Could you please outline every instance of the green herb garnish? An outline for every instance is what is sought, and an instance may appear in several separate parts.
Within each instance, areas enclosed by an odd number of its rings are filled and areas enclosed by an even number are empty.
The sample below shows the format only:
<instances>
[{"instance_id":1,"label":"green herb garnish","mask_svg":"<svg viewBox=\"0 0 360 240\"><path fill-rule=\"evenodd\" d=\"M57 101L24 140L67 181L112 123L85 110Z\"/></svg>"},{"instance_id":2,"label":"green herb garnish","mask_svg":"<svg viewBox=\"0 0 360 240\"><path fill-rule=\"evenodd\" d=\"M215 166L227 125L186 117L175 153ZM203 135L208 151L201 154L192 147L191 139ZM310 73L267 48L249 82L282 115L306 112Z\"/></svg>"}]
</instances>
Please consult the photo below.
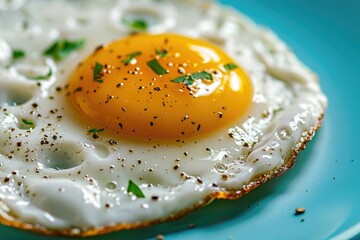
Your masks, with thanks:
<instances>
[{"instance_id":1,"label":"green herb garnish","mask_svg":"<svg viewBox=\"0 0 360 240\"><path fill-rule=\"evenodd\" d=\"M229 64L225 64L224 67L226 71L230 71L239 67L237 65L232 63L227 63Z\"/></svg>"},{"instance_id":2,"label":"green herb garnish","mask_svg":"<svg viewBox=\"0 0 360 240\"><path fill-rule=\"evenodd\" d=\"M185 85L189 86L193 84L195 80L191 75L184 75L186 76L181 76L172 80L171 81L171 82L180 83L184 84Z\"/></svg>"},{"instance_id":3,"label":"green herb garnish","mask_svg":"<svg viewBox=\"0 0 360 240\"><path fill-rule=\"evenodd\" d=\"M129 58L127 58L121 61L123 62L121 63L128 64L137 56L141 55L142 53L138 51L136 52L135 52L125 55Z\"/></svg>"},{"instance_id":4,"label":"green herb garnish","mask_svg":"<svg viewBox=\"0 0 360 240\"><path fill-rule=\"evenodd\" d=\"M25 119L21 119L22 123L26 125L29 129L34 129L35 128L35 124L31 121Z\"/></svg>"},{"instance_id":5,"label":"green herb garnish","mask_svg":"<svg viewBox=\"0 0 360 240\"><path fill-rule=\"evenodd\" d=\"M147 64L152 70L154 72L159 75L162 75L167 74L167 70L163 68L157 60L158 59L155 59L148 61Z\"/></svg>"},{"instance_id":6,"label":"green herb garnish","mask_svg":"<svg viewBox=\"0 0 360 240\"><path fill-rule=\"evenodd\" d=\"M127 190L128 193L133 193L136 197L141 198L145 198L145 196L139 187L131 180L129 180Z\"/></svg>"},{"instance_id":7,"label":"green herb garnish","mask_svg":"<svg viewBox=\"0 0 360 240\"><path fill-rule=\"evenodd\" d=\"M4 132L10 139L11 137L11 133L7 130L5 130Z\"/></svg>"},{"instance_id":8,"label":"green herb garnish","mask_svg":"<svg viewBox=\"0 0 360 240\"><path fill-rule=\"evenodd\" d=\"M147 31L147 30L149 26L147 22L145 20L141 19L137 19L131 20L127 19L123 19L123 23L124 23L128 26L134 30L141 31Z\"/></svg>"},{"instance_id":9,"label":"green herb garnish","mask_svg":"<svg viewBox=\"0 0 360 240\"><path fill-rule=\"evenodd\" d=\"M84 39L76 40L73 41L64 39L61 39L56 41L49 47L44 51L44 55L53 57L54 59L59 61L62 60L67 57L70 53L83 47L84 43L85 43Z\"/></svg>"},{"instance_id":10,"label":"green herb garnish","mask_svg":"<svg viewBox=\"0 0 360 240\"><path fill-rule=\"evenodd\" d=\"M201 71L203 72L199 72L191 74L191 75L194 79L198 79L202 80L204 79L209 80L213 80L213 78L211 74L205 71Z\"/></svg>"},{"instance_id":11,"label":"green herb garnish","mask_svg":"<svg viewBox=\"0 0 360 240\"><path fill-rule=\"evenodd\" d=\"M273 112L274 115L278 113L279 112L283 111L285 109L281 107L280 108L274 109Z\"/></svg>"},{"instance_id":12,"label":"green herb garnish","mask_svg":"<svg viewBox=\"0 0 360 240\"><path fill-rule=\"evenodd\" d=\"M26 55L26 53L22 50L18 49L14 49L12 52L12 58L15 59L20 59L25 57Z\"/></svg>"},{"instance_id":13,"label":"green herb garnish","mask_svg":"<svg viewBox=\"0 0 360 240\"><path fill-rule=\"evenodd\" d=\"M156 49L155 52L156 50L156 54L162 58L166 56L166 55L169 53L165 50Z\"/></svg>"},{"instance_id":14,"label":"green herb garnish","mask_svg":"<svg viewBox=\"0 0 360 240\"><path fill-rule=\"evenodd\" d=\"M103 67L103 65L97 62L96 62L93 72L93 80L96 82L103 83L103 80L101 79L102 75L101 74Z\"/></svg>"},{"instance_id":15,"label":"green herb garnish","mask_svg":"<svg viewBox=\"0 0 360 240\"><path fill-rule=\"evenodd\" d=\"M49 66L49 70L47 74L46 75L42 75L34 77L32 77L33 80L37 80L39 81L44 80L48 80L52 75L52 70Z\"/></svg>"},{"instance_id":16,"label":"green herb garnish","mask_svg":"<svg viewBox=\"0 0 360 240\"><path fill-rule=\"evenodd\" d=\"M209 80L213 80L213 78L211 74L205 71L200 72L194 73L190 75L181 76L170 81L172 82L179 83L189 86L193 84L197 79L204 80L204 79Z\"/></svg>"},{"instance_id":17,"label":"green herb garnish","mask_svg":"<svg viewBox=\"0 0 360 240\"><path fill-rule=\"evenodd\" d=\"M86 132L91 133L98 133L104 131L103 127L102 129L95 128L93 128L89 130Z\"/></svg>"}]
</instances>

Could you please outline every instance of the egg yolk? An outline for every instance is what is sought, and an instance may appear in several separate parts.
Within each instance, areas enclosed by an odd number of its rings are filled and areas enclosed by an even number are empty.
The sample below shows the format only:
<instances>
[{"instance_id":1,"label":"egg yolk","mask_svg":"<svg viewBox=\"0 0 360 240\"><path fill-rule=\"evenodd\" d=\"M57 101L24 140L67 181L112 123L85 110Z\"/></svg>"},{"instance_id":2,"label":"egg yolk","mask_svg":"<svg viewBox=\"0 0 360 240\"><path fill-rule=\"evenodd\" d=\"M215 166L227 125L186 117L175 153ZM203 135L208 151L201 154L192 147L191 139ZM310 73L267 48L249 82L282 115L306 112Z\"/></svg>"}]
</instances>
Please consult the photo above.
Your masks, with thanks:
<instances>
[{"instance_id":1,"label":"egg yolk","mask_svg":"<svg viewBox=\"0 0 360 240\"><path fill-rule=\"evenodd\" d=\"M127 137L149 139L183 140L213 132L220 128L237 122L245 114L251 103L253 91L249 78L239 65L218 47L208 42L174 34L163 34L157 35L140 34L127 37L104 46L98 47L85 61L80 64L71 77L69 85L71 101L77 110L94 125Z\"/></svg>"}]
</instances>

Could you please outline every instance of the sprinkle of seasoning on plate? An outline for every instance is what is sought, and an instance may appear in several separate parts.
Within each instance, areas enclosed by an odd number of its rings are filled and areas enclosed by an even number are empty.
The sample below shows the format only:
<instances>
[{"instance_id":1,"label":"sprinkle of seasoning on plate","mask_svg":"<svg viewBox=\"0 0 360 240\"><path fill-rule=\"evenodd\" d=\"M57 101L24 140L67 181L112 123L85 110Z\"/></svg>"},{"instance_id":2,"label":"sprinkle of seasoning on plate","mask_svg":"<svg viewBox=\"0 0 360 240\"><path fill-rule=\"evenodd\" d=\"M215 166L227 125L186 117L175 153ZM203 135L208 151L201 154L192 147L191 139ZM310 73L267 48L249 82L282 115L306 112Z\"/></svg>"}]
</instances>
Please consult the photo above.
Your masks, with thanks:
<instances>
[{"instance_id":1,"label":"sprinkle of seasoning on plate","mask_svg":"<svg viewBox=\"0 0 360 240\"><path fill-rule=\"evenodd\" d=\"M94 81L99 83L103 83L103 80L101 79L102 75L101 74L103 67L103 65L97 62L96 62L93 72L93 77Z\"/></svg>"},{"instance_id":2,"label":"sprinkle of seasoning on plate","mask_svg":"<svg viewBox=\"0 0 360 240\"><path fill-rule=\"evenodd\" d=\"M125 55L128 57L126 59L122 60L122 63L127 64L131 63L132 60L135 59L136 56L140 56L142 53L139 51L135 52Z\"/></svg>"},{"instance_id":3,"label":"sprinkle of seasoning on plate","mask_svg":"<svg viewBox=\"0 0 360 240\"><path fill-rule=\"evenodd\" d=\"M305 208L296 208L295 211L295 215L300 215L305 213Z\"/></svg>"},{"instance_id":4,"label":"sprinkle of seasoning on plate","mask_svg":"<svg viewBox=\"0 0 360 240\"><path fill-rule=\"evenodd\" d=\"M239 67L235 64L233 63L229 63L224 65L224 69L227 71L230 71Z\"/></svg>"},{"instance_id":5,"label":"sprinkle of seasoning on plate","mask_svg":"<svg viewBox=\"0 0 360 240\"><path fill-rule=\"evenodd\" d=\"M160 63L156 60L158 59L154 59L149 61L148 60L147 64L152 70L154 72L159 75L162 75L167 74L167 70L160 65Z\"/></svg>"},{"instance_id":6,"label":"sprinkle of seasoning on plate","mask_svg":"<svg viewBox=\"0 0 360 240\"><path fill-rule=\"evenodd\" d=\"M128 193L132 193L133 194L137 197L140 198L145 198L145 196L139 187L131 180L129 180L127 190Z\"/></svg>"}]
</instances>

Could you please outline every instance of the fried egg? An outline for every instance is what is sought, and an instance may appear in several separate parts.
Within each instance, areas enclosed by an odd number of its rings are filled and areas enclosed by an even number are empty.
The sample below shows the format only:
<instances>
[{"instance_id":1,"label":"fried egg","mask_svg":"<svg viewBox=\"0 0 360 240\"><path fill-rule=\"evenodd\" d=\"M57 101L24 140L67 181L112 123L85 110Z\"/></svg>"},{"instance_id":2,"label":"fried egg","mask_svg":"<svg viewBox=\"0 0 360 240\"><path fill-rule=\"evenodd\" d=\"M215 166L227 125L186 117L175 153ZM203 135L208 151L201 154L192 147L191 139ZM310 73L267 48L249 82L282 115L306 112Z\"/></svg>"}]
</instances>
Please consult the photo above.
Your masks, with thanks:
<instances>
[{"instance_id":1,"label":"fried egg","mask_svg":"<svg viewBox=\"0 0 360 240\"><path fill-rule=\"evenodd\" d=\"M97 1L49 1L29 0L0 5L0 153L0 191L1 223L48 234L88 236L117 230L137 228L177 218L216 199L237 199L272 178L281 174L293 165L296 157L320 126L327 103L315 74L296 58L293 52L271 31L257 25L241 14L211 1L150 0L122 1L109 0Z\"/></svg>"}]
</instances>

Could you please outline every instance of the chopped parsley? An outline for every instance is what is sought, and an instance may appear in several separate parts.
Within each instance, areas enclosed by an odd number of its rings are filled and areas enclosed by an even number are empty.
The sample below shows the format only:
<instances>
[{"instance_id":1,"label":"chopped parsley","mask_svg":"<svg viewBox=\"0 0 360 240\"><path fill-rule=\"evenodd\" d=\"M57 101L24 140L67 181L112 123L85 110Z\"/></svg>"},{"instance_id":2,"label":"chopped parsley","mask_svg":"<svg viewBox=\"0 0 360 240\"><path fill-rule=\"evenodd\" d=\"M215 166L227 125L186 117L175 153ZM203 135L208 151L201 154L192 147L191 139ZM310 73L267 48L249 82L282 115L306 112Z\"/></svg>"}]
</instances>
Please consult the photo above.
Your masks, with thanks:
<instances>
[{"instance_id":1,"label":"chopped parsley","mask_svg":"<svg viewBox=\"0 0 360 240\"><path fill-rule=\"evenodd\" d=\"M278 113L279 112L283 111L285 109L281 107L278 108L273 110L273 113L274 115Z\"/></svg>"},{"instance_id":2,"label":"chopped parsley","mask_svg":"<svg viewBox=\"0 0 360 240\"><path fill-rule=\"evenodd\" d=\"M126 55L127 57L126 59L122 60L122 63L127 64L129 64L135 57L141 55L142 53L138 51L136 52L134 52Z\"/></svg>"},{"instance_id":3,"label":"chopped parsley","mask_svg":"<svg viewBox=\"0 0 360 240\"><path fill-rule=\"evenodd\" d=\"M52 70L49 66L49 70L47 74L46 75L42 75L34 77L31 78L34 80L39 80L37 81L45 80L49 80L49 79L52 75Z\"/></svg>"},{"instance_id":4,"label":"chopped parsley","mask_svg":"<svg viewBox=\"0 0 360 240\"><path fill-rule=\"evenodd\" d=\"M12 58L15 59L20 59L25 57L26 55L26 53L22 50L18 49L14 49L12 52Z\"/></svg>"},{"instance_id":5,"label":"chopped parsley","mask_svg":"<svg viewBox=\"0 0 360 240\"><path fill-rule=\"evenodd\" d=\"M159 75L162 75L167 74L167 70L163 68L157 60L158 59L155 59L148 61L147 64L152 70L154 72Z\"/></svg>"},{"instance_id":6,"label":"chopped parsley","mask_svg":"<svg viewBox=\"0 0 360 240\"><path fill-rule=\"evenodd\" d=\"M226 71L230 71L239 67L237 65L232 63L227 63L229 64L225 64L224 67Z\"/></svg>"},{"instance_id":7,"label":"chopped parsley","mask_svg":"<svg viewBox=\"0 0 360 240\"><path fill-rule=\"evenodd\" d=\"M70 53L83 47L85 42L84 39L81 39L72 41L72 40L61 39L56 41L49 47L44 51L44 55L53 57L55 60L59 61L65 59Z\"/></svg>"},{"instance_id":8,"label":"chopped parsley","mask_svg":"<svg viewBox=\"0 0 360 240\"><path fill-rule=\"evenodd\" d=\"M22 123L26 125L26 127L30 129L34 129L35 128L35 124L31 121L25 119L21 119Z\"/></svg>"},{"instance_id":9,"label":"chopped parsley","mask_svg":"<svg viewBox=\"0 0 360 240\"><path fill-rule=\"evenodd\" d=\"M97 62L96 62L93 72L93 79L94 81L99 83L103 83L103 80L101 79L102 75L101 74L103 67L103 65Z\"/></svg>"},{"instance_id":10,"label":"chopped parsley","mask_svg":"<svg viewBox=\"0 0 360 240\"><path fill-rule=\"evenodd\" d=\"M11 137L11 133L7 130L5 130L4 132L10 139Z\"/></svg>"},{"instance_id":11,"label":"chopped parsley","mask_svg":"<svg viewBox=\"0 0 360 240\"><path fill-rule=\"evenodd\" d=\"M145 20L141 19L137 19L131 20L127 19L123 19L123 23L134 30L139 31L143 31L141 32L147 31L147 30L149 26L147 22Z\"/></svg>"},{"instance_id":12,"label":"chopped parsley","mask_svg":"<svg viewBox=\"0 0 360 240\"><path fill-rule=\"evenodd\" d=\"M131 180L129 180L127 190L128 193L132 193L133 194L137 197L140 198L145 198L145 196L139 187Z\"/></svg>"},{"instance_id":13,"label":"chopped parsley","mask_svg":"<svg viewBox=\"0 0 360 240\"><path fill-rule=\"evenodd\" d=\"M193 84L197 79L204 80L204 79L209 80L213 80L213 78L211 74L205 71L201 71L203 72L192 73L194 74L181 76L170 81L172 82L179 83L189 86Z\"/></svg>"},{"instance_id":14,"label":"chopped parsley","mask_svg":"<svg viewBox=\"0 0 360 240\"><path fill-rule=\"evenodd\" d=\"M171 81L171 82L180 83L184 84L185 85L189 86L193 84L195 80L191 75L184 75L186 76L181 76L172 80Z\"/></svg>"},{"instance_id":15,"label":"chopped parsley","mask_svg":"<svg viewBox=\"0 0 360 240\"><path fill-rule=\"evenodd\" d=\"M166 56L168 53L166 50L163 50L157 49L155 50L157 55L162 58Z\"/></svg>"},{"instance_id":16,"label":"chopped parsley","mask_svg":"<svg viewBox=\"0 0 360 240\"><path fill-rule=\"evenodd\" d=\"M201 71L203 72L199 72L191 74L191 75L194 79L198 79L202 80L204 79L209 80L213 80L213 78L211 74L205 71Z\"/></svg>"},{"instance_id":17,"label":"chopped parsley","mask_svg":"<svg viewBox=\"0 0 360 240\"><path fill-rule=\"evenodd\" d=\"M103 127L102 129L95 128L93 128L89 130L86 132L91 133L98 133L104 131Z\"/></svg>"}]
</instances>

